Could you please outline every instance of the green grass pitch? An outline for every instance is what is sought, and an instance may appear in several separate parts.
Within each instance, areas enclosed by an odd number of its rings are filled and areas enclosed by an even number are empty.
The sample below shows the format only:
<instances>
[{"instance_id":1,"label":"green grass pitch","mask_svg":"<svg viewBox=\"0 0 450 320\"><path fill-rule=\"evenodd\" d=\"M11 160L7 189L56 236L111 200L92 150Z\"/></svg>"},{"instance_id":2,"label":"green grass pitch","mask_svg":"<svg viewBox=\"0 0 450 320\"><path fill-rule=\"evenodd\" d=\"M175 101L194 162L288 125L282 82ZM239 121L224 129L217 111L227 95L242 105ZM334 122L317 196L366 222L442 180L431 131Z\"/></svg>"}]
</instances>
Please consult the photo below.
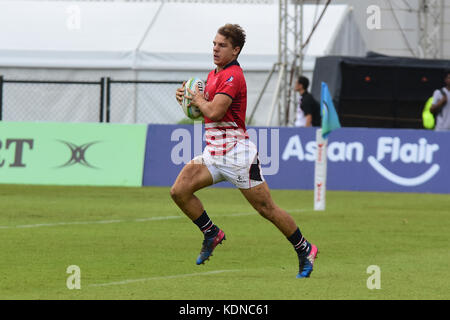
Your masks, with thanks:
<instances>
[{"instance_id":1,"label":"green grass pitch","mask_svg":"<svg viewBox=\"0 0 450 320\"><path fill-rule=\"evenodd\" d=\"M315 212L312 208L313 191L272 190L272 195L278 205L290 212L307 238L318 246L320 252L310 279L295 279L299 265L294 250L288 241L272 224L255 213L237 189L208 188L197 193L214 222L226 231L227 239L222 246L217 247L213 257L205 265L197 266L195 261L201 246L202 236L196 226L185 217L170 199L168 188L143 187L139 188L33 186L0 185L0 299L226 299L283 299L450 299L448 268L450 264L448 223L450 212L450 197L446 195L395 193L344 192L327 191L327 211ZM66 272L71 264L80 268L80 289L68 290L67 279L72 275ZM366 271L371 264L380 267L380 289L368 289L367 280L372 275ZM213 285L215 290L205 290Z\"/></svg>"}]
</instances>

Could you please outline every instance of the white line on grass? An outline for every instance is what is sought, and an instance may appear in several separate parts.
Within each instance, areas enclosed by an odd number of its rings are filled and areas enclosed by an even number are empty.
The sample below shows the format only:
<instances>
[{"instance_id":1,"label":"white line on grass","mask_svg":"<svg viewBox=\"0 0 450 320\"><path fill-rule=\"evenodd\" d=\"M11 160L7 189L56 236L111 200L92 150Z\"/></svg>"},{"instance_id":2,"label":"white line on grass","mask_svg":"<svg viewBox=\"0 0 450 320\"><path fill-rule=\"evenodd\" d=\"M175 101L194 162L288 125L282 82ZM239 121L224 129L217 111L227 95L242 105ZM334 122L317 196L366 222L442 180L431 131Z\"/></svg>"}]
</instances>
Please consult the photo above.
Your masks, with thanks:
<instances>
[{"instance_id":1,"label":"white line on grass","mask_svg":"<svg viewBox=\"0 0 450 320\"><path fill-rule=\"evenodd\" d=\"M153 217L140 219L124 220L111 220L89 221L85 221L63 222L50 223L34 224L23 225L9 226L0 226L0 229L27 228L50 227L56 226L73 225L78 225L101 224L109 224L113 223L132 222L141 222L150 221L165 220L182 218L182 216L164 216L160 217Z\"/></svg>"},{"instance_id":2,"label":"white line on grass","mask_svg":"<svg viewBox=\"0 0 450 320\"><path fill-rule=\"evenodd\" d=\"M72 225L79 225L102 224L107 224L129 222L141 222L158 221L176 219L185 218L185 216L180 215L176 216L163 216L143 218L132 219L126 220L127 219L113 220L85 221L61 222L50 223L32 224L9 226L0 226L0 230L3 229L16 229L29 228L50 227ZM222 215L212 215L211 217L217 218L222 217L236 217L254 215L257 213L255 212L248 212L246 213L238 213ZM294 210L288 210L288 212L293 213L298 213L308 211L312 209L296 209Z\"/></svg>"},{"instance_id":3,"label":"white line on grass","mask_svg":"<svg viewBox=\"0 0 450 320\"><path fill-rule=\"evenodd\" d=\"M72 225L96 224L105 224L123 222L123 220L103 220L99 221L82 221L76 222L78 221L72 222L62 222L52 223L32 224L25 225L7 226L0 226L0 229L21 228L32 228L53 226Z\"/></svg>"},{"instance_id":4,"label":"white line on grass","mask_svg":"<svg viewBox=\"0 0 450 320\"><path fill-rule=\"evenodd\" d=\"M134 279L119 281L106 283L96 284L90 284L89 287L99 287L117 285L123 285L133 283L150 281L151 280L162 280L169 279L182 278L187 277L200 276L230 272L239 272L240 270L235 269L233 270L219 270L200 273L180 274L176 275L162 276L149 277L149 278Z\"/></svg>"}]
</instances>

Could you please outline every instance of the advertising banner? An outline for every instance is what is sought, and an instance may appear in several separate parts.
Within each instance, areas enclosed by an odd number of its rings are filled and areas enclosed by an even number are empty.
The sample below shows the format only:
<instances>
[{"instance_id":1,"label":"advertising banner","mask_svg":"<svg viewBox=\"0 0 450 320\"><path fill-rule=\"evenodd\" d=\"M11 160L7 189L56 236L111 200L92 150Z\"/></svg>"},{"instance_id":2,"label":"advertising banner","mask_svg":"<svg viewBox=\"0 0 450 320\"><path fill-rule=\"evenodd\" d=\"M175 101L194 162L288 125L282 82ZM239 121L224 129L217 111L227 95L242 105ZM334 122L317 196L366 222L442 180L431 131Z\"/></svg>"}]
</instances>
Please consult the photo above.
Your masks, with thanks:
<instances>
[{"instance_id":1,"label":"advertising banner","mask_svg":"<svg viewBox=\"0 0 450 320\"><path fill-rule=\"evenodd\" d=\"M42 123L0 122L0 183L26 184L77 185L128 186L142 186L142 179L146 132L146 125L97 124L91 123Z\"/></svg>"},{"instance_id":2,"label":"advertising banner","mask_svg":"<svg viewBox=\"0 0 450 320\"><path fill-rule=\"evenodd\" d=\"M450 193L450 132L437 132L426 130L347 128L342 128L333 132L328 138L327 157L327 190L420 192L441 193ZM314 189L314 168L317 146L315 138L316 128L305 128L251 127L248 131L252 141L257 145L263 173L270 187L276 189ZM143 185L170 186L175 180L179 172L186 163L196 155L201 154L205 145L203 128L201 124L177 126L163 125L149 125L143 181ZM233 186L227 182L217 185L228 187Z\"/></svg>"}]
</instances>

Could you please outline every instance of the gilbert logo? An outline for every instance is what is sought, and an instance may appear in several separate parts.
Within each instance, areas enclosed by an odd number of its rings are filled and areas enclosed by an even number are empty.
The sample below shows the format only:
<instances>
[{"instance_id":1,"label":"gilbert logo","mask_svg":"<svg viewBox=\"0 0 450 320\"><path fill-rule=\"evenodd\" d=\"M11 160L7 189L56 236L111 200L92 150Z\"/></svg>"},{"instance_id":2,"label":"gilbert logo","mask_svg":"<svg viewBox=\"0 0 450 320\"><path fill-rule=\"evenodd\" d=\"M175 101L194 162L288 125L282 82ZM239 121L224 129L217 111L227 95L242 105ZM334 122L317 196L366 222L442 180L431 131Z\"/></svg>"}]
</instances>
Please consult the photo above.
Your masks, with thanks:
<instances>
[{"instance_id":1,"label":"gilbert logo","mask_svg":"<svg viewBox=\"0 0 450 320\"><path fill-rule=\"evenodd\" d=\"M14 153L14 160L11 162L7 162L7 160L0 156L0 168L1 168L7 165L10 167L23 168L27 167L24 161L24 153L30 152L28 150L33 150L34 144L34 139L6 139L5 143L0 140L0 151L3 147L4 151L10 150L10 152Z\"/></svg>"},{"instance_id":2,"label":"gilbert logo","mask_svg":"<svg viewBox=\"0 0 450 320\"><path fill-rule=\"evenodd\" d=\"M58 168L60 168L72 166L78 164L91 168L96 169L96 167L90 164L86 159L86 151L93 145L100 142L96 141L88 143L78 146L70 142L59 140L61 142L67 146L70 150L71 152L71 156L69 160L65 163Z\"/></svg>"},{"instance_id":3,"label":"gilbert logo","mask_svg":"<svg viewBox=\"0 0 450 320\"><path fill-rule=\"evenodd\" d=\"M415 186L420 185L428 181L436 175L440 169L439 164L432 164L433 160L433 154L440 149L438 144L429 144L425 138L420 138L417 143L406 143L402 144L399 137L380 137L378 141L376 158L372 156L367 157L369 164L381 175L388 180L396 184L403 186ZM390 154L390 163L400 161L406 164L430 164L431 166L423 173L415 177L408 178L400 176L390 171L384 166L380 162Z\"/></svg>"}]
</instances>

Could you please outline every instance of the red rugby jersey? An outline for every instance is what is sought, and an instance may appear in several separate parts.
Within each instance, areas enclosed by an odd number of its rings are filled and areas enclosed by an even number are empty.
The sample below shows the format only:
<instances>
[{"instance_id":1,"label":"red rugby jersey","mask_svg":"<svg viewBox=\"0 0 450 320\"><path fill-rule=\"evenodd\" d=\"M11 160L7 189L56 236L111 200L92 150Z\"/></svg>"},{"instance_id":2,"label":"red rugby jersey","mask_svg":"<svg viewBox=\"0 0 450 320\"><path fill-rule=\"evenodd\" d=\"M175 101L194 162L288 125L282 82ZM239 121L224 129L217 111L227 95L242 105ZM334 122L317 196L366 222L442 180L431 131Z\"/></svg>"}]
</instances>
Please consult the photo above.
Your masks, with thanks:
<instances>
[{"instance_id":1,"label":"red rugby jersey","mask_svg":"<svg viewBox=\"0 0 450 320\"><path fill-rule=\"evenodd\" d=\"M216 70L212 70L209 74L207 80L204 95L207 101L213 101L215 94L225 94L231 98L232 102L223 118L218 121L213 121L205 116L205 132L207 148L211 155L224 155L228 151L234 147L239 139L248 139L245 124L245 119L247 103L247 89L244 75L239 63L235 60L226 66L220 71L216 73Z\"/></svg>"}]
</instances>

